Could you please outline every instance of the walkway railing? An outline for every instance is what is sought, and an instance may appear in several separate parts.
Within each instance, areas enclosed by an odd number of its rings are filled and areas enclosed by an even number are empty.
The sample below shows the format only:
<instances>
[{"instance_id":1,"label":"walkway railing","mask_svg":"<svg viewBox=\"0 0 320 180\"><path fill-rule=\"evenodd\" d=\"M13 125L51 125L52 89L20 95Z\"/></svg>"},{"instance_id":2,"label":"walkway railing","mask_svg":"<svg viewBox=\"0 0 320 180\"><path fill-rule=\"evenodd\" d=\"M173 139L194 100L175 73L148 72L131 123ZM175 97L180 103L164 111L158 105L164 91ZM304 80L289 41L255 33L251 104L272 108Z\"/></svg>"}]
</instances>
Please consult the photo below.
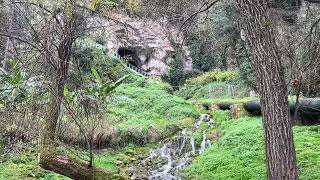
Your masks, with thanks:
<instances>
[{"instance_id":1,"label":"walkway railing","mask_svg":"<svg viewBox=\"0 0 320 180\"><path fill-rule=\"evenodd\" d=\"M138 75L143 77L147 77L151 76L150 74L146 72L142 69L135 66L129 63L128 63L127 59L123 58L116 53L115 52L111 53L113 52L109 53L109 56L112 56L112 59L115 60L123 66L128 70ZM93 47L98 49L102 49L106 50L107 48L106 46L93 42L88 41L84 40L80 40L78 41L80 45L80 46L89 47ZM106 60L105 57L104 60Z\"/></svg>"}]
</instances>

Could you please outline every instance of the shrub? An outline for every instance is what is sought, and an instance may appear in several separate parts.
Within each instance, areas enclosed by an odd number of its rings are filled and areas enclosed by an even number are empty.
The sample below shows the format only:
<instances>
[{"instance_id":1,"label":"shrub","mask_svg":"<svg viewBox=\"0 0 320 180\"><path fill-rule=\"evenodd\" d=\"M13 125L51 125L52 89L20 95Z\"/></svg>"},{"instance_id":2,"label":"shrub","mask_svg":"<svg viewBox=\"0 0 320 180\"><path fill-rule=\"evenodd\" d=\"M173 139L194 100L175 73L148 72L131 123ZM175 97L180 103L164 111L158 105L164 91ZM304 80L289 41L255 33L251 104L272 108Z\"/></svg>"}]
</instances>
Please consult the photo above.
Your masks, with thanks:
<instances>
[{"instance_id":1,"label":"shrub","mask_svg":"<svg viewBox=\"0 0 320 180\"><path fill-rule=\"evenodd\" d=\"M175 94L186 99L205 99L226 97L235 96L241 97L246 96L247 89L240 84L235 86L231 85L236 83L240 78L240 73L237 71L225 71L215 70L210 72L206 73L195 78L188 79L182 88L175 92Z\"/></svg>"},{"instance_id":2,"label":"shrub","mask_svg":"<svg viewBox=\"0 0 320 180\"><path fill-rule=\"evenodd\" d=\"M186 81L186 85L196 85L198 86L210 84L210 83L218 81L219 82L226 82L235 81L239 79L240 77L240 75L238 71L225 71L216 70L209 72L195 78L194 78L187 80Z\"/></svg>"}]
</instances>

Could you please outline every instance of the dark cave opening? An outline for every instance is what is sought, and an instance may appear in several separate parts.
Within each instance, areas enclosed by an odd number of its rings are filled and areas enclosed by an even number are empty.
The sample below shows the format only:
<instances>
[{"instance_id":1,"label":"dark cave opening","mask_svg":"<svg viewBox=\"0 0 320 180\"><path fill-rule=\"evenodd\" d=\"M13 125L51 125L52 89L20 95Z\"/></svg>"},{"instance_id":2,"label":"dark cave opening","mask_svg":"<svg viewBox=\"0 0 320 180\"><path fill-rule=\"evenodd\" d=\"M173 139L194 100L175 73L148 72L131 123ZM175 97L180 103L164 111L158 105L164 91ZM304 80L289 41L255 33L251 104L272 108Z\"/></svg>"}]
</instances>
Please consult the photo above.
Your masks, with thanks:
<instances>
[{"instance_id":1,"label":"dark cave opening","mask_svg":"<svg viewBox=\"0 0 320 180\"><path fill-rule=\"evenodd\" d=\"M120 57L127 59L128 63L140 69L142 68L142 64L140 59L137 53L137 51L134 47L130 47L131 46L127 47L120 47L117 52Z\"/></svg>"}]
</instances>

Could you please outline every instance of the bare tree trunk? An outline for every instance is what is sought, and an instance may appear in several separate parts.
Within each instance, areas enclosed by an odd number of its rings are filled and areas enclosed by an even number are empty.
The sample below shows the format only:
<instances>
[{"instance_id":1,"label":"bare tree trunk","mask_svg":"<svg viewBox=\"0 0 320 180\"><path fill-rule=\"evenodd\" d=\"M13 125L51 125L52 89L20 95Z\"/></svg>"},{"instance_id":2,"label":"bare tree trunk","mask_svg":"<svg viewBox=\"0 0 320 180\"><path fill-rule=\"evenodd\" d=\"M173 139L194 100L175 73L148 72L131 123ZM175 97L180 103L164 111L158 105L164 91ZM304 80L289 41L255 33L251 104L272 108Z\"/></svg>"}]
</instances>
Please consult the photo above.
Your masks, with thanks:
<instances>
[{"instance_id":1,"label":"bare tree trunk","mask_svg":"<svg viewBox=\"0 0 320 180\"><path fill-rule=\"evenodd\" d=\"M223 70L227 70L228 69L227 58L227 54L226 56L227 50L229 46L230 45L226 44L223 50L223 52L221 56L222 65L221 68Z\"/></svg>"},{"instance_id":2,"label":"bare tree trunk","mask_svg":"<svg viewBox=\"0 0 320 180\"><path fill-rule=\"evenodd\" d=\"M293 135L292 126L290 121L288 95L286 84L284 77L284 69L281 63L281 58L276 44L272 21L270 17L270 0L237 0L237 7L241 17L241 25L246 34L246 38L251 49L253 57L253 62L256 72L258 89L260 96L265 134L265 145L268 175L269 180L293 180L298 179L298 175L296 163L296 157L293 139Z\"/></svg>"},{"instance_id":3,"label":"bare tree trunk","mask_svg":"<svg viewBox=\"0 0 320 180\"><path fill-rule=\"evenodd\" d=\"M4 5L4 2L0 2L0 32L10 31L11 27L11 18L12 16L10 11L8 7ZM0 37L0 68L2 64L4 68L5 65L5 62L7 54L6 52L8 48L9 42L9 37L1 36Z\"/></svg>"}]
</instances>

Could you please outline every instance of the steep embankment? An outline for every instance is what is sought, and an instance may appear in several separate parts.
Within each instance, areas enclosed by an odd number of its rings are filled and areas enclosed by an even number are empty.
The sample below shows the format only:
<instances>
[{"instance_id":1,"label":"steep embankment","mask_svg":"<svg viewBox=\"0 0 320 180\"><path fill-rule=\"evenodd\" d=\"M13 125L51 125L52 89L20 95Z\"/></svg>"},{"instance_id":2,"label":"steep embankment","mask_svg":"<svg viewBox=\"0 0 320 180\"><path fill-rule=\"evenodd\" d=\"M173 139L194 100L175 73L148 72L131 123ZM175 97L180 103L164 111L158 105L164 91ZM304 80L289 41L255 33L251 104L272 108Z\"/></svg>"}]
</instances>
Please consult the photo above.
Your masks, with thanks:
<instances>
[{"instance_id":1,"label":"steep embankment","mask_svg":"<svg viewBox=\"0 0 320 180\"><path fill-rule=\"evenodd\" d=\"M184 122L197 117L200 113L191 103L179 97L170 94L172 90L170 86L158 79L144 78L140 77L118 87L110 98L108 103L107 122L110 128L107 130L101 131L104 135L102 140L107 139L103 147L110 147L115 148L120 147L124 147L130 144L139 145L144 145L150 143L154 143L175 133L184 127Z\"/></svg>"}]
</instances>

